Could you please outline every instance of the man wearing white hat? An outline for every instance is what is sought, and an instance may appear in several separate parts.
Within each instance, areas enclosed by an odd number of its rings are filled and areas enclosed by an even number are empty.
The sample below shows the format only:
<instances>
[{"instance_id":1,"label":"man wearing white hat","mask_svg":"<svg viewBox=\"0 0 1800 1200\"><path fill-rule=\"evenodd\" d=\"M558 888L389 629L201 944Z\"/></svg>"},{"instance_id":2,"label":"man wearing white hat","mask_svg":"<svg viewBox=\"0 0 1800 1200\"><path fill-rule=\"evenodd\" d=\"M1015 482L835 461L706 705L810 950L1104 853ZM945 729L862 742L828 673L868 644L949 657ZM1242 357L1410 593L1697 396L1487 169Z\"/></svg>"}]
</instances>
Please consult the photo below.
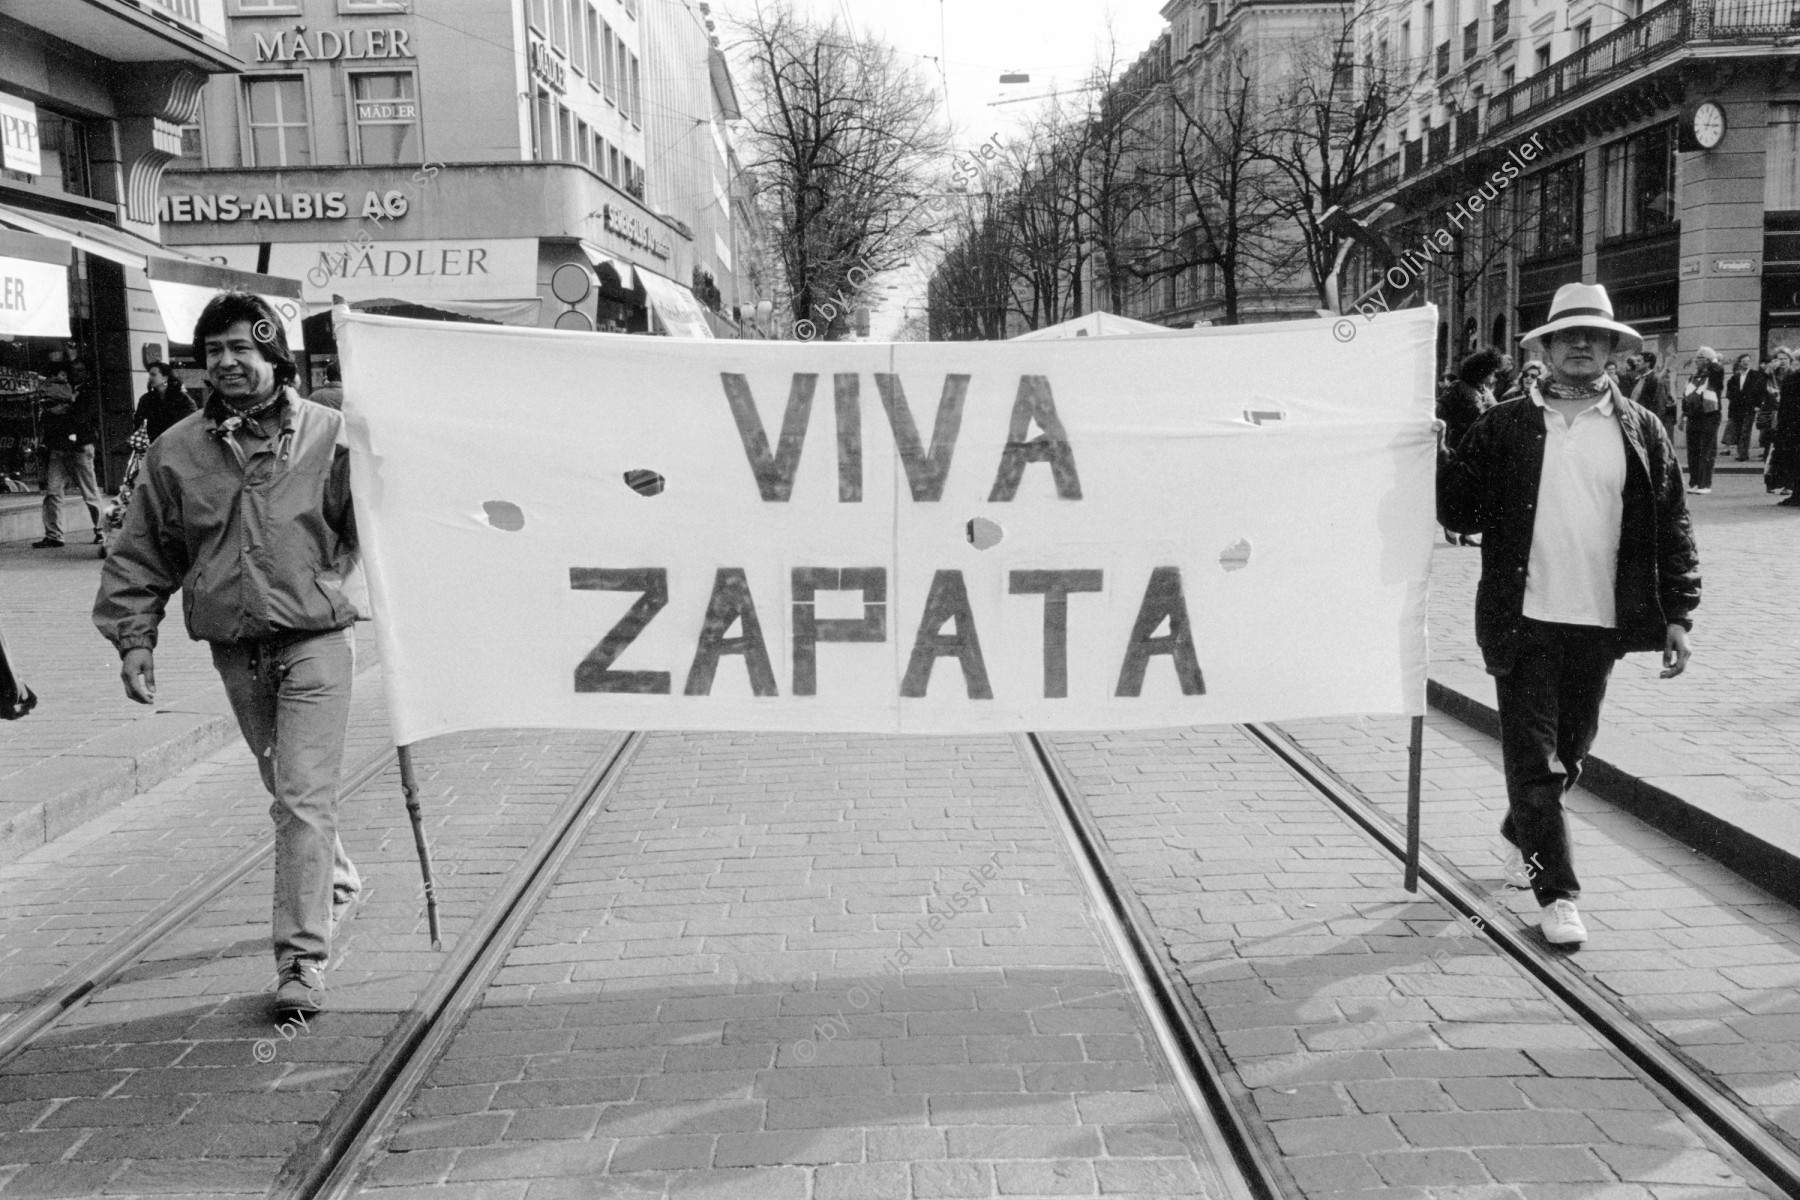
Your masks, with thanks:
<instances>
[{"instance_id":1,"label":"man wearing white hat","mask_svg":"<svg viewBox=\"0 0 1800 1200\"><path fill-rule=\"evenodd\" d=\"M1440 451L1437 520L1455 532L1482 535L1482 571L1476 602L1476 635L1489 673L1495 675L1509 807L1500 832L1510 845L1506 882L1533 890L1547 942L1576 947L1588 937L1575 905L1579 890L1561 796L1575 784L1598 729L1599 713L1613 662L1627 652L1662 650L1665 679L1681 674L1689 659L1690 614L1701 598L1698 560L1674 448L1658 415L1625 397L1603 368L1614 352L1639 349L1643 339L1615 319L1604 286L1567 284L1556 293L1547 322L1521 340L1548 360L1550 379L1481 416L1459 446Z\"/></svg>"}]
</instances>

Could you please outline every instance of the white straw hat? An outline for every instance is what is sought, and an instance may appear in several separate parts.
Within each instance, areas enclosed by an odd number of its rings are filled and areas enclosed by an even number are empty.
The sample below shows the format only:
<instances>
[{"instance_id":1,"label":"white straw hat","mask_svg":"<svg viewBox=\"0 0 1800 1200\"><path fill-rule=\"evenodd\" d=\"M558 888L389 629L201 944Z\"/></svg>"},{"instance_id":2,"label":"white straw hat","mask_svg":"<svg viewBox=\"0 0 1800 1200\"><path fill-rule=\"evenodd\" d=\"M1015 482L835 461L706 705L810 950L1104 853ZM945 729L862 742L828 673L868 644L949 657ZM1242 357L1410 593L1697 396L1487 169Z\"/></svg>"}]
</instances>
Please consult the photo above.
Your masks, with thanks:
<instances>
[{"instance_id":1,"label":"white straw hat","mask_svg":"<svg viewBox=\"0 0 1800 1200\"><path fill-rule=\"evenodd\" d=\"M1643 339L1634 329L1613 319L1613 309L1604 285L1571 283L1560 287L1552 301L1547 322L1523 335L1521 342L1527 349L1542 350L1547 336L1562 329L1581 328L1603 330L1617 335L1616 351L1634 351L1642 347Z\"/></svg>"}]
</instances>

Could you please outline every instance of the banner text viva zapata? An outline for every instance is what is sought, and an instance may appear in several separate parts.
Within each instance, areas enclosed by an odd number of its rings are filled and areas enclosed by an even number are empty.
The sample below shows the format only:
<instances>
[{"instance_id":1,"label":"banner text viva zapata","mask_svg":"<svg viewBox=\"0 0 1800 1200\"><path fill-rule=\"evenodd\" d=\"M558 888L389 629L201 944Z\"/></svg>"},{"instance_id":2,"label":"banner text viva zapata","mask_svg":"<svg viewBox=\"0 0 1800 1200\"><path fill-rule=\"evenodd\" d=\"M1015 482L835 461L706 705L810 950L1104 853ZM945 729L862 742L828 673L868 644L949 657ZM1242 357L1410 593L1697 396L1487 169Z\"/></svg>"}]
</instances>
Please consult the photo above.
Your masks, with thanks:
<instances>
[{"instance_id":1,"label":"banner text viva zapata","mask_svg":"<svg viewBox=\"0 0 1800 1200\"><path fill-rule=\"evenodd\" d=\"M791 695L812 696L818 693L818 646L822 643L880 643L888 641L888 570L882 566L797 566L790 571ZM660 567L575 567L569 570L571 589L635 593L638 598L574 670L575 691L590 693L670 694L675 683L670 671L614 669L613 664L669 603L668 569ZM781 695L745 567L718 566L681 694L709 696L722 658L740 657L754 696ZM938 659L956 658L970 699L994 698L973 607L962 570L935 570L898 691L903 698L923 698ZM1179 566L1152 567L1121 658L1114 695L1139 697L1151 658L1168 656L1183 695L1204 694ZM1059 500L1083 499L1076 459L1045 376L1022 375L988 501L1012 502L1030 464L1046 465ZM744 375L724 373L721 383L763 502L789 502L819 383L818 374L794 374L776 445L773 450ZM873 377L914 502L940 501L951 469L971 376L946 375L928 448L922 440L898 375L876 373ZM1042 597L1043 696L1067 698L1070 595L1106 591L1103 569L1011 569L1005 574L1008 595ZM850 504L862 501L861 375L841 372L832 379L837 435L838 501ZM818 592L859 592L864 615L855 619L817 617L814 610Z\"/></svg>"}]
</instances>

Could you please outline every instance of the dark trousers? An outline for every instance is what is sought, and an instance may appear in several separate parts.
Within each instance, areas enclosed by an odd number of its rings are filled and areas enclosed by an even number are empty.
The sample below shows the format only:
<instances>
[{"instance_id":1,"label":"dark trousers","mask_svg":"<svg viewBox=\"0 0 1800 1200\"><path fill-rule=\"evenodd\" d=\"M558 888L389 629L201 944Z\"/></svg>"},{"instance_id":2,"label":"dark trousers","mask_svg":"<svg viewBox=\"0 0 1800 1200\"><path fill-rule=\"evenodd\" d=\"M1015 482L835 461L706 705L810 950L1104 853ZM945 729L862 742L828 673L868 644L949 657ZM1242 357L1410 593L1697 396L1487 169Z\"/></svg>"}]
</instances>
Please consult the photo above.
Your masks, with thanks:
<instances>
[{"instance_id":1,"label":"dark trousers","mask_svg":"<svg viewBox=\"0 0 1800 1200\"><path fill-rule=\"evenodd\" d=\"M1693 415L1687 420L1687 448L1690 486L1697 488L1710 488L1718 449L1720 414L1716 412Z\"/></svg>"},{"instance_id":2,"label":"dark trousers","mask_svg":"<svg viewBox=\"0 0 1800 1200\"><path fill-rule=\"evenodd\" d=\"M1754 413L1735 419L1729 424L1725 437L1725 443L1734 450L1736 461L1747 461L1754 427Z\"/></svg>"},{"instance_id":3,"label":"dark trousers","mask_svg":"<svg viewBox=\"0 0 1800 1200\"><path fill-rule=\"evenodd\" d=\"M1617 654L1617 634L1611 629L1539 622L1525 618L1519 653L1509 673L1495 678L1509 810L1500 828L1503 836L1522 851L1532 875L1532 889L1540 907L1558 899L1576 899L1580 893L1561 796L1575 786L1596 734L1607 682Z\"/></svg>"}]
</instances>

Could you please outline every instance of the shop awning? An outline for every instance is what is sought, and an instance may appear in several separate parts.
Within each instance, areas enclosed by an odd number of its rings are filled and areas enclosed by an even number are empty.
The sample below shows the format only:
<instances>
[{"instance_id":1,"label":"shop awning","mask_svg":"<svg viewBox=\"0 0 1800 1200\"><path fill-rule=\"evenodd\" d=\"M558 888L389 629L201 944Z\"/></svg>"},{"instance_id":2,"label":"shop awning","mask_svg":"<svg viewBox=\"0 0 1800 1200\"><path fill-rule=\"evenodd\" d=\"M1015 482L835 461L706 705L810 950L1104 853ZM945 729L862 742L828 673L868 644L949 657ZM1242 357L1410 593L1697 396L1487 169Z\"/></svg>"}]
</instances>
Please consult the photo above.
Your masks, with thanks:
<instances>
[{"instance_id":1,"label":"shop awning","mask_svg":"<svg viewBox=\"0 0 1800 1200\"><path fill-rule=\"evenodd\" d=\"M635 291L637 287L635 267L630 262L608 255L589 242L583 241L579 244L583 252L597 272L603 267L608 268L618 279L620 288L625 291Z\"/></svg>"},{"instance_id":2,"label":"shop awning","mask_svg":"<svg viewBox=\"0 0 1800 1200\"><path fill-rule=\"evenodd\" d=\"M0 205L0 233L8 228L63 243L64 263L70 247L145 273L171 345L187 345L199 313L219 290L241 290L261 296L280 314L291 346L301 345L301 321L305 315L299 300L301 289L298 280L233 269L208 262L179 249L163 246L122 229L98 223ZM64 309L67 304L65 273Z\"/></svg>"},{"instance_id":3,"label":"shop awning","mask_svg":"<svg viewBox=\"0 0 1800 1200\"><path fill-rule=\"evenodd\" d=\"M670 336L711 339L714 335L706 320L703 307L688 288L674 281L640 268L638 275L645 288L652 309L661 320Z\"/></svg>"},{"instance_id":4,"label":"shop awning","mask_svg":"<svg viewBox=\"0 0 1800 1200\"><path fill-rule=\"evenodd\" d=\"M0 228L0 335L17 336L69 337L69 318L68 267L71 256L66 242Z\"/></svg>"}]
</instances>

